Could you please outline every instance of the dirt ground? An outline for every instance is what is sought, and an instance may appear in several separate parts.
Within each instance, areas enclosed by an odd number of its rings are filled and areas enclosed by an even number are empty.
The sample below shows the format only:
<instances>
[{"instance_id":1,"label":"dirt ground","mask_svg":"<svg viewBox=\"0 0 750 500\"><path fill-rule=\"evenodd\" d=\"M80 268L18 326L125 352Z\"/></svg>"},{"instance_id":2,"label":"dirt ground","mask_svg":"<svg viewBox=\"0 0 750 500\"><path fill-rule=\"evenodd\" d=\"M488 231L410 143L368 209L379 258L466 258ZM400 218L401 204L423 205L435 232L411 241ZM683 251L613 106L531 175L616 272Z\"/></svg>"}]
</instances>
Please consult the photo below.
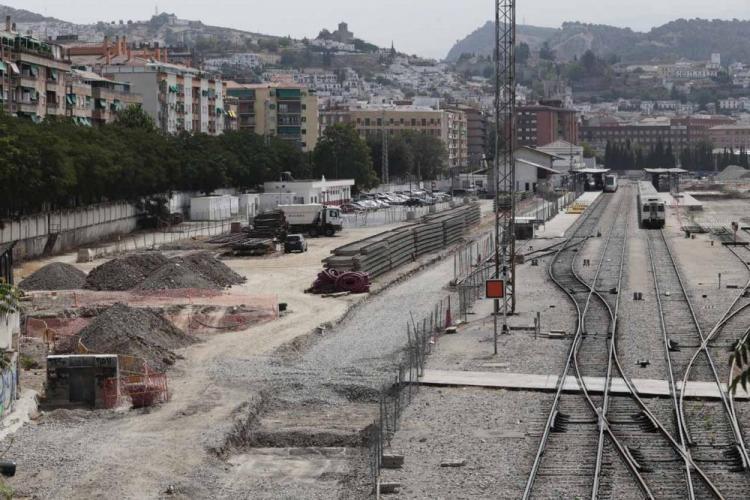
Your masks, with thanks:
<instances>
[{"instance_id":1,"label":"dirt ground","mask_svg":"<svg viewBox=\"0 0 750 500\"><path fill-rule=\"evenodd\" d=\"M367 295L325 299L304 293L321 267L321 261L335 247L396 227L396 225L348 229L335 238L310 239L308 253L284 255L273 258L246 258L224 260L232 269L247 278L247 282L234 288L240 293L276 295L279 303L288 303L288 311L275 321L238 332L216 334L179 352L184 358L170 373L169 384L172 397L168 403L148 411L107 411L91 412L56 410L25 426L4 446L9 446L8 455L18 462L17 476L9 481L19 497L50 498L158 498L167 493L178 498L231 498L236 487L230 481L242 475L227 473L233 468L239 470L257 469L257 479L281 475L290 468L298 471L289 475L284 495L269 498L302 498L294 492L306 492L305 483L313 478L338 482L352 462L349 451L315 449L303 459L299 450L293 451L253 449L252 453L235 455L229 463L218 456L230 435L249 418L261 388L233 383L229 373L224 381L211 370L219 361L244 360L271 356L280 347L299 337L336 323L355 305L367 300ZM426 264L433 256L426 257L378 280L374 288L375 293L387 283ZM17 272L21 278L52 261L75 263L75 254L26 263ZM103 261L76 265L87 272ZM263 497L248 491L249 498Z\"/></svg>"}]
</instances>

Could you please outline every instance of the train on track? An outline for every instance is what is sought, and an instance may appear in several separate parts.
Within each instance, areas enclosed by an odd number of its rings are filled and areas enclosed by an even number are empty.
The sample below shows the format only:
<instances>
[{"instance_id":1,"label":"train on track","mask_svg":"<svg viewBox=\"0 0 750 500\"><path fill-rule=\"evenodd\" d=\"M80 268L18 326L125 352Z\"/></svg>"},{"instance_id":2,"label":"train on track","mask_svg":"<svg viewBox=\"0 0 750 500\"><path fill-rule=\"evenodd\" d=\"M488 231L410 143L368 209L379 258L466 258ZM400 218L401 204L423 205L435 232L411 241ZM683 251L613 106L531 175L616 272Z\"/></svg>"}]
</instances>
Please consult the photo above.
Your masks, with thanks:
<instances>
[{"instance_id":1,"label":"train on track","mask_svg":"<svg viewBox=\"0 0 750 500\"><path fill-rule=\"evenodd\" d=\"M666 220L666 202L663 196L658 192L651 182L640 181L638 185L638 209L639 223L641 228L664 228Z\"/></svg>"},{"instance_id":2,"label":"train on track","mask_svg":"<svg viewBox=\"0 0 750 500\"><path fill-rule=\"evenodd\" d=\"M603 187L604 192L608 192L613 193L618 190L618 176L615 174L607 174L604 179L604 189Z\"/></svg>"}]
</instances>

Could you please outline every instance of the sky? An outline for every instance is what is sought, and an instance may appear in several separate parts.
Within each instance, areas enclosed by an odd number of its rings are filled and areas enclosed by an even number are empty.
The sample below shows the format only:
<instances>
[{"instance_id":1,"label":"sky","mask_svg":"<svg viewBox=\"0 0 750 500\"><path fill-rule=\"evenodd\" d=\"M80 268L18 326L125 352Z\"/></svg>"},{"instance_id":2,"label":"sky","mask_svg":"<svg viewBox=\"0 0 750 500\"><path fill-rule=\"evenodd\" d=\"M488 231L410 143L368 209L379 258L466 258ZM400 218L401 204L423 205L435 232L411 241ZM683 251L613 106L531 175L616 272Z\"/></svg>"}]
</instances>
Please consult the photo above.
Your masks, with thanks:
<instances>
[{"instance_id":1,"label":"sky","mask_svg":"<svg viewBox=\"0 0 750 500\"><path fill-rule=\"evenodd\" d=\"M124 19L143 20L150 18L156 11L173 13L182 19L199 20L209 24L280 36L290 35L295 38L314 37L323 28L334 29L339 21L345 21L358 38L387 47L393 42L399 51L437 58L443 58L454 43L494 17L493 0L312 0L157 0L0 0L3 4L78 23L86 23ZM748 0L625 0L522 0L518 2L517 22L539 26L558 27L565 21L577 21L628 27L642 32L677 18L749 18Z\"/></svg>"}]
</instances>

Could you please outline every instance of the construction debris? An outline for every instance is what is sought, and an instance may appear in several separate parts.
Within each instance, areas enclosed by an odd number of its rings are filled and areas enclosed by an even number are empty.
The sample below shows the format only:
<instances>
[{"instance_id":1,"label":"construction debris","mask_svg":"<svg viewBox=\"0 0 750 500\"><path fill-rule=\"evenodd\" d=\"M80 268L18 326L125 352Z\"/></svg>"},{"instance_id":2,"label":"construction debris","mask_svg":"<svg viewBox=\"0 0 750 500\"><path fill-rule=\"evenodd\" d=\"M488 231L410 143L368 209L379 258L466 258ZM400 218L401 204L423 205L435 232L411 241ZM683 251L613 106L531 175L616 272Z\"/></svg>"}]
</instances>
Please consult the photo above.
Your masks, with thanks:
<instances>
[{"instance_id":1,"label":"construction debris","mask_svg":"<svg viewBox=\"0 0 750 500\"><path fill-rule=\"evenodd\" d=\"M86 281L86 274L74 266L66 263L54 262L41 268L20 282L18 286L23 290L29 291L46 290L50 291L55 290L67 290L82 289Z\"/></svg>"},{"instance_id":2,"label":"construction debris","mask_svg":"<svg viewBox=\"0 0 750 500\"><path fill-rule=\"evenodd\" d=\"M200 252L168 259L159 253L134 254L111 260L92 270L86 281L86 289L113 291L140 290L161 290L190 288L199 289L221 289L242 283L246 280L208 252Z\"/></svg>"},{"instance_id":3,"label":"construction debris","mask_svg":"<svg viewBox=\"0 0 750 500\"><path fill-rule=\"evenodd\" d=\"M286 237L287 225L285 214L280 210L275 210L262 213L256 216L253 221L253 227L248 234L254 238L261 238L282 240Z\"/></svg>"},{"instance_id":4,"label":"construction debris","mask_svg":"<svg viewBox=\"0 0 750 500\"><path fill-rule=\"evenodd\" d=\"M149 275L168 262L167 258L160 253L137 253L113 259L93 269L87 277L85 288L94 290L107 291L124 291L133 289L142 283Z\"/></svg>"},{"instance_id":5,"label":"construction debris","mask_svg":"<svg viewBox=\"0 0 750 500\"><path fill-rule=\"evenodd\" d=\"M158 269L146 278L136 289L139 290L158 290L181 289L195 288L196 289L220 289L220 286L206 279L192 271L189 267L174 261L170 261Z\"/></svg>"},{"instance_id":6,"label":"construction debris","mask_svg":"<svg viewBox=\"0 0 750 500\"><path fill-rule=\"evenodd\" d=\"M246 279L235 272L209 252L200 252L170 259L170 261L183 265L199 276L222 288L228 287L244 283Z\"/></svg>"},{"instance_id":7,"label":"construction debris","mask_svg":"<svg viewBox=\"0 0 750 500\"><path fill-rule=\"evenodd\" d=\"M143 359L149 367L158 371L162 371L174 364L178 357L173 350L178 348L185 347L195 342L195 339L176 327L157 312L147 309L132 308L124 304L117 303L103 311L86 327L79 334L80 342L89 353L112 354L125 355Z\"/></svg>"}]
</instances>

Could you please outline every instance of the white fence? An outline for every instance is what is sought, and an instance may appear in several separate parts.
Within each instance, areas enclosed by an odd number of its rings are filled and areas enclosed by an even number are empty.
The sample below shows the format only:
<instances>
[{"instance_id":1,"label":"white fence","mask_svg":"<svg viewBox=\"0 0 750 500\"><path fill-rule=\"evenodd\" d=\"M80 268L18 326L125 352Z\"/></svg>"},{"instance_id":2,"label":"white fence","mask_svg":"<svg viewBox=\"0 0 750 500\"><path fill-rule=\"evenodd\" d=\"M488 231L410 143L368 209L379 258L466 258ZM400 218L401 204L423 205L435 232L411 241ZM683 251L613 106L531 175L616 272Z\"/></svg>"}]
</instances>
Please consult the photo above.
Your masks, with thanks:
<instances>
[{"instance_id":1,"label":"white fence","mask_svg":"<svg viewBox=\"0 0 750 500\"><path fill-rule=\"evenodd\" d=\"M405 222L412 220L417 221L420 217L450 209L450 203L439 203L433 206L417 207L396 206L375 210L371 210L342 215L345 227L372 227ZM414 215L409 216L410 213Z\"/></svg>"}]
</instances>

